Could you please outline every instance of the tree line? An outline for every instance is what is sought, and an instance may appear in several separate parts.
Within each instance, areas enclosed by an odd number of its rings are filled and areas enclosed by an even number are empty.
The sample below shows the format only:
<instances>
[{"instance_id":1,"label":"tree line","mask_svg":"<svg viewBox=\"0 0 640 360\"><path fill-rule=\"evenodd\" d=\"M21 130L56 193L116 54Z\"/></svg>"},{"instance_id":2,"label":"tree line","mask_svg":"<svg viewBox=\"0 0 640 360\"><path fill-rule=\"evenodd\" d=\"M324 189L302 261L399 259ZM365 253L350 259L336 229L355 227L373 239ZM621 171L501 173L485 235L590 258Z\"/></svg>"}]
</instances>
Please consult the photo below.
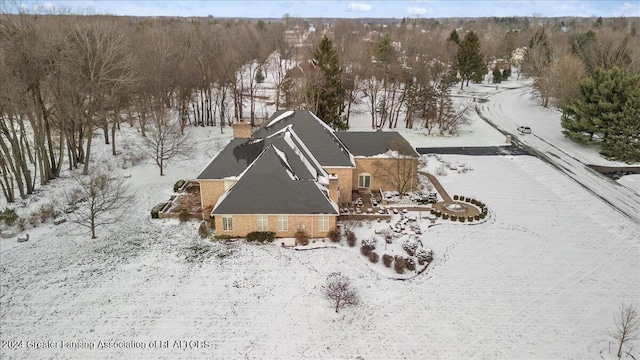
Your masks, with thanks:
<instances>
[{"instance_id":1,"label":"tree line","mask_svg":"<svg viewBox=\"0 0 640 360\"><path fill-rule=\"evenodd\" d=\"M598 18L586 29L560 37L545 27L538 29L529 40L521 68L525 74L534 78L534 88L540 96L542 106L553 106L562 112L561 122L565 136L580 143L595 143L600 145L601 154L607 158L632 163L640 162L640 64L639 43L637 33L637 19L632 19L635 23L622 27L611 19Z\"/></svg>"},{"instance_id":2,"label":"tree line","mask_svg":"<svg viewBox=\"0 0 640 360\"><path fill-rule=\"evenodd\" d=\"M13 202L16 195L23 198L58 176L64 167L90 173L91 143L100 137L118 154L118 128L125 123L137 128L150 145L161 148L168 135L178 142L176 133L183 133L186 126L217 126L221 129L243 118L257 125L261 105L272 101L276 108L308 108L336 129L347 129L353 109L367 106L372 128L404 126L453 135L464 120L469 103L452 100L452 85L459 81L462 90L469 81L480 82L497 59L509 59L513 51L523 45L530 45L527 59L522 63L523 71L537 79L547 73L580 75L578 71L561 71L572 64L558 61L559 47L570 49L575 42L575 54L588 54L597 43L572 38L579 31L609 34L616 39L636 31L636 19L607 19L596 31L583 19L565 19L574 31L564 32L559 19L516 18L462 19L412 19L369 21L316 19L311 22L287 16L278 21L201 18L147 18L30 13L4 10L0 16L0 185L7 202ZM546 90L543 83L561 83L551 80L536 80L536 88L555 103L581 93L574 88ZM632 37L624 44L632 61L624 63L630 73L637 73L637 39ZM261 83L268 79L273 84L274 97L259 101ZM542 49L540 72L532 72L536 48ZM605 48L600 56L587 63L594 68L610 57ZM550 40L544 46L544 36L537 35L541 24ZM163 154L155 158L162 172Z\"/></svg>"}]
</instances>

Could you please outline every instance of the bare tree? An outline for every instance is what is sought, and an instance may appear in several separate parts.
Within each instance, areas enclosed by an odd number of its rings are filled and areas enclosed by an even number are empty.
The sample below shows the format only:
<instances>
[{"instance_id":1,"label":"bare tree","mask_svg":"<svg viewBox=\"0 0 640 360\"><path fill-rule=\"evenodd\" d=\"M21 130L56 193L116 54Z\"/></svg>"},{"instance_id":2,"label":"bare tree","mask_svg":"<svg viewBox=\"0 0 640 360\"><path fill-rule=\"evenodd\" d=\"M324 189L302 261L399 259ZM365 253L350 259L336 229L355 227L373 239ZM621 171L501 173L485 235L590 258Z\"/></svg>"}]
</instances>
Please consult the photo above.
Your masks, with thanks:
<instances>
[{"instance_id":1,"label":"bare tree","mask_svg":"<svg viewBox=\"0 0 640 360\"><path fill-rule=\"evenodd\" d=\"M294 65L293 51L293 47L291 47L283 50L283 54L278 50L271 54L266 65L270 71L271 76L274 82L275 97L274 102L277 110L280 108L282 95L285 84L287 71Z\"/></svg>"},{"instance_id":2,"label":"bare tree","mask_svg":"<svg viewBox=\"0 0 640 360\"><path fill-rule=\"evenodd\" d=\"M180 123L167 116L164 108L160 107L152 112L151 121L144 140L144 147L143 149L148 156L155 161L160 170L160 176L164 175L163 171L166 164L169 160L186 155L191 151L191 146L187 142L187 137L181 133Z\"/></svg>"},{"instance_id":3,"label":"bare tree","mask_svg":"<svg viewBox=\"0 0 640 360\"><path fill-rule=\"evenodd\" d=\"M76 184L72 189L64 193L62 206L69 206L73 209L68 215L70 221L77 224L90 229L92 239L96 239L96 227L116 222L124 212L124 210L132 200L132 196L128 195L128 187L122 177L115 177L103 170L92 171L91 174L74 178Z\"/></svg>"},{"instance_id":4,"label":"bare tree","mask_svg":"<svg viewBox=\"0 0 640 360\"><path fill-rule=\"evenodd\" d=\"M73 63L74 68L84 85L82 93L86 95L84 101L84 108L87 140L84 161L83 174L88 174L90 159L90 153L94 127L104 127L106 123L106 113L115 108L115 98L130 87L134 81L132 70L132 57L127 45L123 30L114 21L109 20L101 22L93 21L80 22L74 26L71 32L71 41L75 52L66 60Z\"/></svg>"},{"instance_id":5,"label":"bare tree","mask_svg":"<svg viewBox=\"0 0 640 360\"><path fill-rule=\"evenodd\" d=\"M339 310L349 306L354 306L359 304L359 296L356 290L352 288L351 280L348 277L338 272L336 273L331 273L327 278L326 284L323 288L323 292L326 298L332 301L335 305L335 310L337 314Z\"/></svg>"},{"instance_id":6,"label":"bare tree","mask_svg":"<svg viewBox=\"0 0 640 360\"><path fill-rule=\"evenodd\" d=\"M374 162L375 172L375 176L397 190L401 194L411 190L416 186L417 178L417 172L418 158L413 150L409 147L404 146L397 141L393 141L390 145L387 159L381 159Z\"/></svg>"},{"instance_id":7,"label":"bare tree","mask_svg":"<svg viewBox=\"0 0 640 360\"><path fill-rule=\"evenodd\" d=\"M583 62L578 58L570 54L565 54L560 58L558 62L551 64L549 73L550 85L551 103L558 109L562 110L567 103L569 99L576 99L581 97L579 82L586 76L586 68Z\"/></svg>"},{"instance_id":8,"label":"bare tree","mask_svg":"<svg viewBox=\"0 0 640 360\"><path fill-rule=\"evenodd\" d=\"M460 125L469 123L468 113L471 105L471 99L458 98L454 103L450 92L452 81L450 77L446 74L441 74L440 78L434 87L427 102L428 108L424 125L430 135L434 127L438 127L440 135L444 135L445 133L456 134Z\"/></svg>"},{"instance_id":9,"label":"bare tree","mask_svg":"<svg viewBox=\"0 0 640 360\"><path fill-rule=\"evenodd\" d=\"M622 354L622 350L624 345L636 340L640 339L640 313L633 303L627 304L623 302L614 316L615 329L610 332L610 336L614 338L619 344L617 355L619 359Z\"/></svg>"}]
</instances>

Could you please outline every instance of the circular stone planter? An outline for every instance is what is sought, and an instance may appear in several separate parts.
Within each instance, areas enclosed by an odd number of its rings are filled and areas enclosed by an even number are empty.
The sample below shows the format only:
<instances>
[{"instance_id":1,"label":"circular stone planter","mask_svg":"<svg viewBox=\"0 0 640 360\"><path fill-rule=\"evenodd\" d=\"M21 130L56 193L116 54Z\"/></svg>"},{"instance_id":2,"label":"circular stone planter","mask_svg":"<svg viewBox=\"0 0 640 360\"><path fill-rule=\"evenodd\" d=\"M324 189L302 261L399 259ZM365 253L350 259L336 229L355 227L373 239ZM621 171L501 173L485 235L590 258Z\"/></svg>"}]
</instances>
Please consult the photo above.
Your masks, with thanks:
<instances>
[{"instance_id":1,"label":"circular stone planter","mask_svg":"<svg viewBox=\"0 0 640 360\"><path fill-rule=\"evenodd\" d=\"M480 216L483 210L480 206L475 205L479 203L477 200L473 199L462 196L458 196L459 200L447 203L445 202L440 202L433 204L432 208L437 212L448 215L450 217L454 217L458 218L463 216L466 220L470 218L474 220L468 220L470 221L474 221L476 216ZM469 201L465 201L467 198Z\"/></svg>"}]
</instances>

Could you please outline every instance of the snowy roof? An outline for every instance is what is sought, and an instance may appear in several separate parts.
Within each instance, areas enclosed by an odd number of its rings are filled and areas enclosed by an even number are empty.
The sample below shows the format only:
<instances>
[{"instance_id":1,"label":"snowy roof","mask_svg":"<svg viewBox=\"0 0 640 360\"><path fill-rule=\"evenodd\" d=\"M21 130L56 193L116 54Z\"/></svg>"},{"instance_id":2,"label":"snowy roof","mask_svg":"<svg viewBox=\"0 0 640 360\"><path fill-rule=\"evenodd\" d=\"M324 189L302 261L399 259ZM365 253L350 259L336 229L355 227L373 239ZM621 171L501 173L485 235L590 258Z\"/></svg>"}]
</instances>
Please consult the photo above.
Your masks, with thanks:
<instances>
[{"instance_id":1,"label":"snowy roof","mask_svg":"<svg viewBox=\"0 0 640 360\"><path fill-rule=\"evenodd\" d=\"M279 151L283 153L293 173L297 176L303 179L316 179L320 176L324 176L327 174L318 163L313 156L300 141L298 137L291 128L286 128L282 131L264 139L235 139L220 152L205 168L196 179L222 179L226 178L237 177L270 145L275 145Z\"/></svg>"},{"instance_id":2,"label":"snowy roof","mask_svg":"<svg viewBox=\"0 0 640 360\"><path fill-rule=\"evenodd\" d=\"M406 155L418 157L419 155L406 139L396 132L377 131L365 132L350 132L336 132L337 136L354 156L362 156L369 157L386 153L390 150L394 150Z\"/></svg>"},{"instance_id":3,"label":"snowy roof","mask_svg":"<svg viewBox=\"0 0 640 360\"><path fill-rule=\"evenodd\" d=\"M286 154L283 147L271 144L259 154L258 158L251 164L238 180L220 199L214 208L211 214L303 214L337 214L336 206L314 179L305 179L298 174L292 171L294 161L300 161L297 157L293 158Z\"/></svg>"},{"instance_id":4,"label":"snowy roof","mask_svg":"<svg viewBox=\"0 0 640 360\"><path fill-rule=\"evenodd\" d=\"M335 132L317 117L307 110L296 110L289 114L290 110L281 110L274 113L267 123L253 133L253 138L265 138L278 132L287 126L291 125L296 134L308 149L322 166L354 166L351 155L339 139L335 136ZM286 114L283 118L280 116Z\"/></svg>"},{"instance_id":5,"label":"snowy roof","mask_svg":"<svg viewBox=\"0 0 640 360\"><path fill-rule=\"evenodd\" d=\"M199 179L222 179L237 176L244 171L259 154L263 150L264 144L257 142L252 144L246 139L232 139L230 143L215 156L196 178Z\"/></svg>"}]
</instances>

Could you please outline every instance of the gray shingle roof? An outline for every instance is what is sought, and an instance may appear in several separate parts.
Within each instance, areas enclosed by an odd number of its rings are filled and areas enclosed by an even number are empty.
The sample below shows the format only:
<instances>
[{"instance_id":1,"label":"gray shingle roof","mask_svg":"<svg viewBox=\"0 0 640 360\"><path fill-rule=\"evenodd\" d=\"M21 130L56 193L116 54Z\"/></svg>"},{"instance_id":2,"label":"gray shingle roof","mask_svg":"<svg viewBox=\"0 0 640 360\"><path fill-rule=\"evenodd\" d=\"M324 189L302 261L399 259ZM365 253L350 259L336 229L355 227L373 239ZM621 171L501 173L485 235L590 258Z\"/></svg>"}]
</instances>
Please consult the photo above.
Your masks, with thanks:
<instances>
[{"instance_id":1,"label":"gray shingle roof","mask_svg":"<svg viewBox=\"0 0 640 360\"><path fill-rule=\"evenodd\" d=\"M295 167L288 155L286 162L278 155L276 149L285 152L281 145L270 144L266 148L250 166L242 176L217 203L211 214L337 214L335 207L324 192L317 186L314 180L306 180L296 173L301 180L292 179L287 170Z\"/></svg>"},{"instance_id":2,"label":"gray shingle roof","mask_svg":"<svg viewBox=\"0 0 640 360\"><path fill-rule=\"evenodd\" d=\"M293 125L293 129L316 159L323 166L354 166L349 153L342 144L331 129L326 126L311 113L307 110L296 110L289 116L276 122L270 126L268 126L272 120L285 113L285 110L281 110L274 113L268 121L259 129L253 135L254 138L265 138L281 130L289 125Z\"/></svg>"},{"instance_id":3,"label":"gray shingle roof","mask_svg":"<svg viewBox=\"0 0 640 360\"><path fill-rule=\"evenodd\" d=\"M396 132L375 131L367 132L336 132L336 135L354 156L371 156L383 154L389 150L395 150L407 155L418 157L419 155L406 139Z\"/></svg>"},{"instance_id":4,"label":"gray shingle roof","mask_svg":"<svg viewBox=\"0 0 640 360\"><path fill-rule=\"evenodd\" d=\"M264 144L255 144L257 145L244 148L247 151L237 151L235 147L247 143L247 139L232 139L230 143L216 155L197 177L197 179L221 179L238 175L247 168L247 167L263 149Z\"/></svg>"},{"instance_id":5,"label":"gray shingle roof","mask_svg":"<svg viewBox=\"0 0 640 360\"><path fill-rule=\"evenodd\" d=\"M272 144L276 145L279 149L285 153L293 170L300 178L309 179L315 178L315 175L310 172L300 158L300 155L296 154L292 148L284 139L285 133L283 132L270 138L253 140L254 139L233 139L205 168L196 179L221 179L229 177L235 177L241 174L262 152L267 147ZM303 147L296 139L291 140L299 149ZM324 171L317 166L313 166L318 173ZM302 156L308 157L313 156L303 153ZM308 159L309 162L313 164L312 160Z\"/></svg>"}]
</instances>

